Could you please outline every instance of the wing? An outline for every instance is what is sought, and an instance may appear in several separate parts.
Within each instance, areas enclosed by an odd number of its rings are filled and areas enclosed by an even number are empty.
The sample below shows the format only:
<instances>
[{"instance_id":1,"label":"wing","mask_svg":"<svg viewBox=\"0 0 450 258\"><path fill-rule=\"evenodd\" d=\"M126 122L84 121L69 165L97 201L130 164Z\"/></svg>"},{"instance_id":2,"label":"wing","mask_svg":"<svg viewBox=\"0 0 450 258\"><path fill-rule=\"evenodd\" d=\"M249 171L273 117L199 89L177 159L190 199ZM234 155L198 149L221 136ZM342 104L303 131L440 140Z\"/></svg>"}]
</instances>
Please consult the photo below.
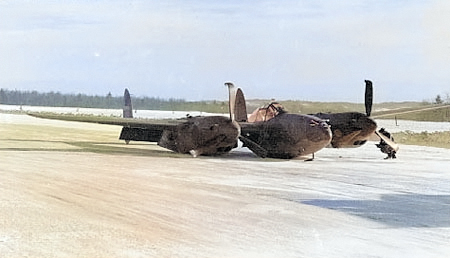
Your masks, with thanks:
<instances>
[{"instance_id":1,"label":"wing","mask_svg":"<svg viewBox=\"0 0 450 258\"><path fill-rule=\"evenodd\" d=\"M69 115L49 113L33 113L28 115L40 118L82 122L116 125L122 126L122 130L119 139L124 140L127 144L131 141L138 141L157 142L159 146L180 153L189 153L195 157L199 155L216 155L228 152L237 145L237 140L239 136L239 127L236 122L229 118L222 116L204 116L188 117L176 120L170 119L163 120L143 119L132 119L132 106L129 91L125 88L123 114L124 118L112 117L106 117L79 115ZM227 84L231 89L232 83ZM235 96L230 93L230 98ZM235 107L230 105L230 110Z\"/></svg>"},{"instance_id":2,"label":"wing","mask_svg":"<svg viewBox=\"0 0 450 258\"><path fill-rule=\"evenodd\" d=\"M123 140L127 143L130 141L138 141L157 142L159 146L180 153L189 153L195 157L199 155L217 155L229 152L233 148L237 145L237 140L239 136L239 130L237 125L227 117L223 116L207 116L187 117L186 119L168 120L136 119L124 118L85 116L80 116L68 115L35 113L30 115L40 118L55 119L69 121L85 122L116 125L122 126L122 130L119 139Z\"/></svg>"},{"instance_id":3,"label":"wing","mask_svg":"<svg viewBox=\"0 0 450 258\"><path fill-rule=\"evenodd\" d=\"M68 121L83 122L103 124L123 126L119 139L129 141L131 140L136 141L140 141L157 142L161 139L162 135L165 130L173 130L178 125L187 121L187 119L140 119L130 118L106 117L87 115L59 114L53 113L28 113L28 115L39 118L59 120Z\"/></svg>"}]
</instances>

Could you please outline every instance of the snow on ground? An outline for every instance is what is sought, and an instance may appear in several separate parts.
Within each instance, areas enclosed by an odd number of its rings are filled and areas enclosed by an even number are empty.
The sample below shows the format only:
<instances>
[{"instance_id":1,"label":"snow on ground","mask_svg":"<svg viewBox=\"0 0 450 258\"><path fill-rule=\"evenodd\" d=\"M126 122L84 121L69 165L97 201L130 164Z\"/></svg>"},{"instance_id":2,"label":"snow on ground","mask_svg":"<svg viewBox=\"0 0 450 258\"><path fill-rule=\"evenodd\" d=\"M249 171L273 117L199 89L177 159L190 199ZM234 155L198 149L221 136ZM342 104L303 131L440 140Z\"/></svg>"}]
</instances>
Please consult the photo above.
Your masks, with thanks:
<instances>
[{"instance_id":1,"label":"snow on ground","mask_svg":"<svg viewBox=\"0 0 450 258\"><path fill-rule=\"evenodd\" d=\"M60 143L70 144L77 141L61 123L74 123L33 118L23 115L0 114L0 208L0 253L6 257L306 257L447 257L450 253L450 150L416 146L402 146L396 160L383 160L384 156L372 143L353 149L324 149L317 153L314 161L262 159L255 156L245 148L237 149L225 156L192 158L188 155L165 157L159 154L162 150L157 145L134 143L126 146L113 135L109 142L88 142L84 144L146 149L146 155L101 153L85 151L83 145L76 145L78 149L61 148ZM41 125L40 129L51 128L52 134L60 134L54 147L44 139L11 138L8 130L21 130L21 125ZM93 124L96 130L89 129L84 136L106 133L111 136L110 126ZM38 150L33 145L47 143L45 150Z\"/></svg>"},{"instance_id":2,"label":"snow on ground","mask_svg":"<svg viewBox=\"0 0 450 258\"><path fill-rule=\"evenodd\" d=\"M426 131L430 133L435 132L450 131L450 122L424 122L420 121L398 120L398 121L386 119L387 120L381 119L376 119L377 124L379 128L384 127L388 131L394 133L404 131L410 131L416 133L420 133Z\"/></svg>"},{"instance_id":3,"label":"snow on ground","mask_svg":"<svg viewBox=\"0 0 450 258\"><path fill-rule=\"evenodd\" d=\"M113 116L120 117L124 114L122 109L108 109L86 108L64 107L47 107L29 106L7 105L0 105L0 110L13 111L38 112L51 112L69 114L88 114L106 116ZM133 110L133 116L137 118L143 118L166 119L174 119L186 117L188 115L194 116L205 115L218 115L215 114L197 111L168 111L146 110Z\"/></svg>"}]
</instances>

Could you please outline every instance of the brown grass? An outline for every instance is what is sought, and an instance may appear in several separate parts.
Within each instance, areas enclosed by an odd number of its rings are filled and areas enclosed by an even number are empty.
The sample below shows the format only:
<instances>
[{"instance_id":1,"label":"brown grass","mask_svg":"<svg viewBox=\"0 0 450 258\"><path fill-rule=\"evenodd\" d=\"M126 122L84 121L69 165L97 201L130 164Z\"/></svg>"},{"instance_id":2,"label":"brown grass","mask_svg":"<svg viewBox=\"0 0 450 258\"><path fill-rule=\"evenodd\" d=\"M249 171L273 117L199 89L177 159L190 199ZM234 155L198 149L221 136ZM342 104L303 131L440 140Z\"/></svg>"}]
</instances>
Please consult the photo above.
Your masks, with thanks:
<instances>
[{"instance_id":1,"label":"brown grass","mask_svg":"<svg viewBox=\"0 0 450 258\"><path fill-rule=\"evenodd\" d=\"M414 133L409 131L404 132L394 133L393 135L397 143L411 145L416 145L433 147L446 148L450 148L450 131L429 133L429 132Z\"/></svg>"}]
</instances>

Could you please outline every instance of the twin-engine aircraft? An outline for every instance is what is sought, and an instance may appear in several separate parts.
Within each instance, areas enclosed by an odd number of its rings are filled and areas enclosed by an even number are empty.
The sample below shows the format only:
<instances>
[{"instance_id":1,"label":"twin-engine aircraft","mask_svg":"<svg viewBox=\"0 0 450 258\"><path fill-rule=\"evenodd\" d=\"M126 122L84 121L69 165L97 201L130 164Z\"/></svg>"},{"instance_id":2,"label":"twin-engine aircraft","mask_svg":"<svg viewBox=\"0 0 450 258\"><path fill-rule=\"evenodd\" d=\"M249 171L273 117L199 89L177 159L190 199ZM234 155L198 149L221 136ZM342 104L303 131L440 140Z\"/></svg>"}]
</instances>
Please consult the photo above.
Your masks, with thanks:
<instances>
[{"instance_id":1,"label":"twin-engine aircraft","mask_svg":"<svg viewBox=\"0 0 450 258\"><path fill-rule=\"evenodd\" d=\"M320 113L313 115L289 114L279 104L273 103L267 108L256 111L251 116L247 115L245 99L241 89L236 89L232 83L225 83L229 92L229 108L230 116L189 116L183 119L173 120L163 120L133 119L131 96L126 88L124 95L124 101L123 118L101 119L95 120L76 117L64 117L64 120L119 125L123 127L119 138L127 143L131 141L141 141L156 142L160 146L175 152L186 154L190 154L194 157L201 155L218 155L226 153L237 147L239 140L259 157L289 159L312 154L314 159L314 153L329 145L336 148L351 147L358 147L365 143L376 130L376 123L369 117L372 105L372 85L371 81L366 81L366 114L354 112L328 114ZM33 114L42 118L53 118L42 114Z\"/></svg>"}]
</instances>

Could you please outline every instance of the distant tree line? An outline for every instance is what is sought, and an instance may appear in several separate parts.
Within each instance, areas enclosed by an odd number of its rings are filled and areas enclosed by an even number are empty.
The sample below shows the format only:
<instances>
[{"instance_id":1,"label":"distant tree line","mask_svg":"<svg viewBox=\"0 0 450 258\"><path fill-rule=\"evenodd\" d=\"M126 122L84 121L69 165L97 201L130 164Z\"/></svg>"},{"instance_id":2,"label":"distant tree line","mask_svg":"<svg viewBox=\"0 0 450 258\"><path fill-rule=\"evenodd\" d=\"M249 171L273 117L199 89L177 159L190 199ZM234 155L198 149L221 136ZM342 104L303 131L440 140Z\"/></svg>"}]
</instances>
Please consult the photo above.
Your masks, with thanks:
<instances>
[{"instance_id":1,"label":"distant tree line","mask_svg":"<svg viewBox=\"0 0 450 258\"><path fill-rule=\"evenodd\" d=\"M115 97L110 93L104 96L94 96L82 94L64 94L57 92L42 93L35 91L24 91L0 89L0 104L13 105L43 106L64 107L97 108L122 109L124 102L123 97ZM132 97L133 109L148 110L166 110L170 111L187 110L194 110L206 112L228 112L227 109L226 103L214 101L189 102L182 99L165 99L153 97Z\"/></svg>"}]
</instances>

